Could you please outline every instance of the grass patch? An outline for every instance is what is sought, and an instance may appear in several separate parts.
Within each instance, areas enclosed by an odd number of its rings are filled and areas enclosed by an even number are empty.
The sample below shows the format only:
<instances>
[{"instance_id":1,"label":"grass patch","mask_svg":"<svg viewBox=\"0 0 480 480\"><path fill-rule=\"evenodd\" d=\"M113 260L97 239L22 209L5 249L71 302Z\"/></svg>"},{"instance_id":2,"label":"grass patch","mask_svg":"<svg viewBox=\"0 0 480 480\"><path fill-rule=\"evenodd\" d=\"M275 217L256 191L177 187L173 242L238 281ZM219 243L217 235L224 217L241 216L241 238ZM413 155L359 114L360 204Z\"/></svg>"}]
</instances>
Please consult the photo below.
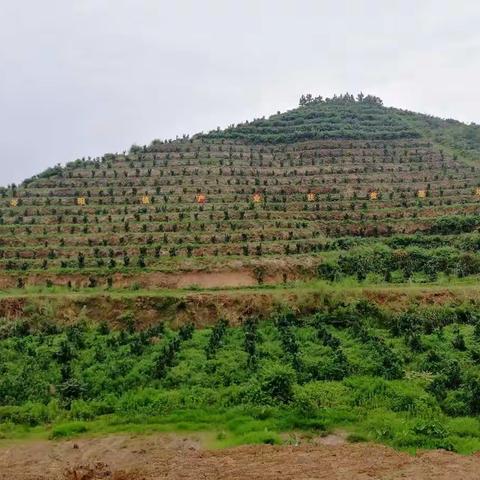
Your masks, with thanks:
<instances>
[{"instance_id":1,"label":"grass patch","mask_svg":"<svg viewBox=\"0 0 480 480\"><path fill-rule=\"evenodd\" d=\"M70 423L65 423L54 426L51 431L50 438L53 439L63 438L70 437L85 433L88 431L88 425L84 422L68 422Z\"/></svg>"}]
</instances>

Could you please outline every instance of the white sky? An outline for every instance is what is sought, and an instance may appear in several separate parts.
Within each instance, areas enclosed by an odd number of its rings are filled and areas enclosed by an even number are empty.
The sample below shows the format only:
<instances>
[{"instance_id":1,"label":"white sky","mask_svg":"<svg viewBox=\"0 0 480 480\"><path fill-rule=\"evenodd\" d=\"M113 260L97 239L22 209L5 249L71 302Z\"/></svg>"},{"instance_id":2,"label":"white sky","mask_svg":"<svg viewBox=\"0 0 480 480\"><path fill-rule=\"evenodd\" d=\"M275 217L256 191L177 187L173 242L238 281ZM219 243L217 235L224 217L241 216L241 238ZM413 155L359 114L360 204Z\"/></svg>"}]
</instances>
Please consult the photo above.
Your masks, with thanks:
<instances>
[{"instance_id":1,"label":"white sky","mask_svg":"<svg viewBox=\"0 0 480 480\"><path fill-rule=\"evenodd\" d=\"M145 144L156 138L173 138L184 133L196 133L295 107L300 94L309 92L326 96L347 91L371 93L382 97L385 104L480 124L480 2L467 0L175 0L0 0L0 185L18 182L51 166L85 156L125 150L133 143Z\"/></svg>"}]
</instances>

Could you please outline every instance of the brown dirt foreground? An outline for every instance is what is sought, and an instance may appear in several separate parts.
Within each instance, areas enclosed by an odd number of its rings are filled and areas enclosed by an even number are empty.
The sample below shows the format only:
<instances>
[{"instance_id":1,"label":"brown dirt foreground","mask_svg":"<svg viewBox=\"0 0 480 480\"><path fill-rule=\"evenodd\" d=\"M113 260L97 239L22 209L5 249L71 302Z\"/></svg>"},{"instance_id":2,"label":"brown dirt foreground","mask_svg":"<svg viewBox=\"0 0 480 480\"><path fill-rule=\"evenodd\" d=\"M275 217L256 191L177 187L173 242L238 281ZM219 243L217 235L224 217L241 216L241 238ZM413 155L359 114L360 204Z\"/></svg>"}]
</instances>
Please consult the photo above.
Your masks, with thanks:
<instances>
[{"instance_id":1,"label":"brown dirt foreground","mask_svg":"<svg viewBox=\"0 0 480 480\"><path fill-rule=\"evenodd\" d=\"M149 436L136 436L118 435L105 437L54 442L44 441L31 441L0 448L0 480L95 480L99 479L124 480L181 479L187 480L242 479L268 480L285 479L307 480L320 479L338 480L407 479L422 480L426 479L445 480L480 479L480 455L462 456L444 451L432 451L413 456L395 451L387 447L370 444L349 444L330 436L307 445L293 446L245 446L221 450L211 450L203 449L198 438L162 434Z\"/></svg>"}]
</instances>

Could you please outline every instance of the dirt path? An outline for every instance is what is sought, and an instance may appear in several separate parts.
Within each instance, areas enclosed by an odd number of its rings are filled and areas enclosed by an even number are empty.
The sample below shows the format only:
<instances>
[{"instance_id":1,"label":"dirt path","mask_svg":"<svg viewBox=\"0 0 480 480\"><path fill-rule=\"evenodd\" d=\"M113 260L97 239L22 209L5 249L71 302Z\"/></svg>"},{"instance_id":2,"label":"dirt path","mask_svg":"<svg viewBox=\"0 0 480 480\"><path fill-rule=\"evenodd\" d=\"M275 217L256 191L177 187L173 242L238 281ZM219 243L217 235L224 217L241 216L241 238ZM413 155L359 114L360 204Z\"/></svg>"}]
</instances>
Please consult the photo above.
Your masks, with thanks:
<instances>
[{"instance_id":1,"label":"dirt path","mask_svg":"<svg viewBox=\"0 0 480 480\"><path fill-rule=\"evenodd\" d=\"M197 480L238 479L273 480L285 479L306 480L320 479L331 480L427 480L461 480L480 479L480 455L462 456L442 451L427 452L414 457L383 446L368 444L349 444L329 438L310 445L292 446L246 446L223 450L208 450L201 448L199 438L163 435L133 436L118 435L99 438L54 442L42 441L28 442L0 448L0 480L154 480L166 479Z\"/></svg>"}]
</instances>

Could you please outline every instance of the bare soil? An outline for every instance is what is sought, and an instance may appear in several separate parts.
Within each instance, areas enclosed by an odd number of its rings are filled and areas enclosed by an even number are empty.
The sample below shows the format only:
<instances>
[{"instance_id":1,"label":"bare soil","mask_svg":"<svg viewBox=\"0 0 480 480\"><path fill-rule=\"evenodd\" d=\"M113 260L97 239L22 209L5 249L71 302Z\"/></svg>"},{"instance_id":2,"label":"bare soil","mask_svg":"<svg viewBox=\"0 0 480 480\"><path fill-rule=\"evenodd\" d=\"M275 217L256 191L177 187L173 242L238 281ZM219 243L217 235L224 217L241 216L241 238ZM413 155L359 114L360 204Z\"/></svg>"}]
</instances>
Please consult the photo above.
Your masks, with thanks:
<instances>
[{"instance_id":1,"label":"bare soil","mask_svg":"<svg viewBox=\"0 0 480 480\"><path fill-rule=\"evenodd\" d=\"M263 480L293 479L298 480L326 479L331 480L406 480L463 480L480 478L480 455L463 456L444 451L430 451L413 456L379 445L346 443L341 436L332 435L307 444L283 446L245 446L222 450L209 450L202 447L200 437L184 437L176 435L157 434L150 436L119 435L88 439L84 438L59 442L39 441L24 442L0 448L0 480L94 480L98 479L125 480L179 479L186 480L248 479Z\"/></svg>"},{"instance_id":2,"label":"bare soil","mask_svg":"<svg viewBox=\"0 0 480 480\"><path fill-rule=\"evenodd\" d=\"M242 270L234 272L191 272L183 274L179 279L177 286L181 288L196 286L203 288L219 288L240 287L257 285L258 283L250 272L245 270Z\"/></svg>"}]
</instances>

